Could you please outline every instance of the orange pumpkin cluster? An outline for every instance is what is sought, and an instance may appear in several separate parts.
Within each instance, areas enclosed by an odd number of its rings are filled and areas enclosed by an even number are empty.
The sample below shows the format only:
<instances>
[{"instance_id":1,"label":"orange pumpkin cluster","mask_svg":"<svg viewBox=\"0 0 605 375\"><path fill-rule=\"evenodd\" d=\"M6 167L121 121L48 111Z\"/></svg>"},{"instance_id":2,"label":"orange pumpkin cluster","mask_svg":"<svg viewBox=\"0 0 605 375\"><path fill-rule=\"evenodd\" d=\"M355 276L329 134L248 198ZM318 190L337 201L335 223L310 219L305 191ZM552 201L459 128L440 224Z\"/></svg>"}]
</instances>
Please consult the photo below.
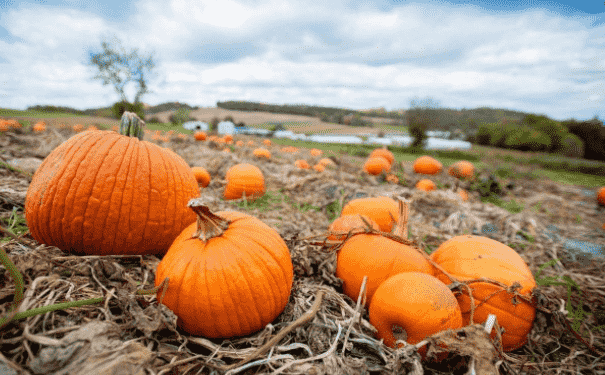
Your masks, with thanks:
<instances>
[{"instance_id":1,"label":"orange pumpkin cluster","mask_svg":"<svg viewBox=\"0 0 605 375\"><path fill-rule=\"evenodd\" d=\"M389 172L394 161L394 156L388 149L384 148L379 148L373 150L368 157L364 163L363 170L367 173L371 175L377 175Z\"/></svg>"},{"instance_id":2,"label":"orange pumpkin cluster","mask_svg":"<svg viewBox=\"0 0 605 375\"><path fill-rule=\"evenodd\" d=\"M11 129L12 128L17 129L22 127L22 125L15 119L0 119L0 132L5 132Z\"/></svg>"}]
</instances>

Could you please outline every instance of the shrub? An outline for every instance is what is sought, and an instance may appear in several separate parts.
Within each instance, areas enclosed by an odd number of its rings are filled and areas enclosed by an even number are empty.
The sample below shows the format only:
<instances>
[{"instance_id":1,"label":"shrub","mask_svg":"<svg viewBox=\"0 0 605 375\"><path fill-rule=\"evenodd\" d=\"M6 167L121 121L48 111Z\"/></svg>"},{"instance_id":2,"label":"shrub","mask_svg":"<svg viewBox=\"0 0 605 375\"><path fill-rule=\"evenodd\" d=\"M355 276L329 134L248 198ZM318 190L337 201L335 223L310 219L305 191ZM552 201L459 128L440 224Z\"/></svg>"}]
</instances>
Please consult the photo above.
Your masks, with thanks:
<instances>
[{"instance_id":1,"label":"shrub","mask_svg":"<svg viewBox=\"0 0 605 375\"><path fill-rule=\"evenodd\" d=\"M178 108L170 117L170 122L174 125L180 125L190 120L191 119L189 115L190 111L186 108Z\"/></svg>"},{"instance_id":2,"label":"shrub","mask_svg":"<svg viewBox=\"0 0 605 375\"><path fill-rule=\"evenodd\" d=\"M562 147L559 151L559 153L567 157L580 158L584 155L584 142L577 136L573 134L567 133L567 135L562 139L561 144Z\"/></svg>"},{"instance_id":3,"label":"shrub","mask_svg":"<svg viewBox=\"0 0 605 375\"><path fill-rule=\"evenodd\" d=\"M152 117L146 122L149 123L160 123L160 120L156 117Z\"/></svg>"},{"instance_id":4,"label":"shrub","mask_svg":"<svg viewBox=\"0 0 605 375\"><path fill-rule=\"evenodd\" d=\"M223 121L229 121L235 124L235 120L234 119L231 115L227 115L227 117L226 115Z\"/></svg>"}]
</instances>

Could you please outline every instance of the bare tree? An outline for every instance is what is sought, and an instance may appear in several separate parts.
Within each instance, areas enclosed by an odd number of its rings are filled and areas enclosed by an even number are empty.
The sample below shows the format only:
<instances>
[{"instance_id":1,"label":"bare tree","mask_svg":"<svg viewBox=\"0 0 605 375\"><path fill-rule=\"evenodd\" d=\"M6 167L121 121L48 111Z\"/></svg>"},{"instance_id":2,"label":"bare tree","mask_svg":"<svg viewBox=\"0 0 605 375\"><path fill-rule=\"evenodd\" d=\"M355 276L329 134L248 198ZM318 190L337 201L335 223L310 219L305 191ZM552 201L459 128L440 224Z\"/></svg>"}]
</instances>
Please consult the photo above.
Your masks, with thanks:
<instances>
[{"instance_id":1,"label":"bare tree","mask_svg":"<svg viewBox=\"0 0 605 375\"><path fill-rule=\"evenodd\" d=\"M148 92L147 81L147 76L155 66L152 54L145 56L139 55L138 48L128 52L123 48L120 40L115 37L111 43L106 40L102 42L103 51L99 53L90 53L90 65L98 67L99 73L93 78L102 80L104 85L112 84L119 95L120 95L123 102L128 102L124 91L127 84L131 82L137 83L138 87L133 103L139 103L142 96Z\"/></svg>"}]
</instances>

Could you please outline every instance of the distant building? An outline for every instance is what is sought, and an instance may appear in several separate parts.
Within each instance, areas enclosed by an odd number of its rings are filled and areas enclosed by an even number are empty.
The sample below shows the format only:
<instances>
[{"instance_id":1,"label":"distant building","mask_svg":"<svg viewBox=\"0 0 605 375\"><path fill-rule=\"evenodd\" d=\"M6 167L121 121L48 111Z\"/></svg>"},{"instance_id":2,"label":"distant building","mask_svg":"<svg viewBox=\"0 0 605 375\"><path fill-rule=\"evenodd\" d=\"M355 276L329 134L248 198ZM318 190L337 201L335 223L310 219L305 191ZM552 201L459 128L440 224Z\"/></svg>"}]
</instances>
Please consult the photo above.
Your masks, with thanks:
<instances>
[{"instance_id":1,"label":"distant building","mask_svg":"<svg viewBox=\"0 0 605 375\"><path fill-rule=\"evenodd\" d=\"M186 122L182 125L185 129L195 131L208 131L209 129L209 124L205 122L199 121L188 121L190 122Z\"/></svg>"},{"instance_id":2,"label":"distant building","mask_svg":"<svg viewBox=\"0 0 605 375\"><path fill-rule=\"evenodd\" d=\"M236 133L235 126L234 122L228 121L221 121L223 122L219 122L217 129L218 133L221 134L230 134L232 135Z\"/></svg>"}]
</instances>

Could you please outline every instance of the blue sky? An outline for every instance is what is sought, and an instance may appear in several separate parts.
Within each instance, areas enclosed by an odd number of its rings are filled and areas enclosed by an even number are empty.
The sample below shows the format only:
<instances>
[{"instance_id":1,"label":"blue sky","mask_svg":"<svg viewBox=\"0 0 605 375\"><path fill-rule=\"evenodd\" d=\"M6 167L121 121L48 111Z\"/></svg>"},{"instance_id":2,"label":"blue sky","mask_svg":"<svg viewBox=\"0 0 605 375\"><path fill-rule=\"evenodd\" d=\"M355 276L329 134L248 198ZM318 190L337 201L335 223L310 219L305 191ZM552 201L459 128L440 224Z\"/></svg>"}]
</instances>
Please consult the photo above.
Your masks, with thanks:
<instances>
[{"instance_id":1,"label":"blue sky","mask_svg":"<svg viewBox=\"0 0 605 375\"><path fill-rule=\"evenodd\" d=\"M543 114L557 120L605 118L605 5L603 1L377 1L211 0L145 0L105 2L88 0L55 1L34 1L0 0L0 107L21 109L38 104L68 106L81 109L106 106L120 99L113 87L93 78L97 71L86 63L91 52L101 52L101 40L117 37L127 49L137 48L144 54L154 53L156 66L148 80L149 92L142 100L152 105L170 101L178 101L205 107L215 106L217 101L245 100L279 104L299 103L358 109L384 107L388 110L407 108L412 98L432 98L443 107L461 109L487 106ZM129 99L134 99L135 88L133 84L126 89Z\"/></svg>"}]
</instances>

